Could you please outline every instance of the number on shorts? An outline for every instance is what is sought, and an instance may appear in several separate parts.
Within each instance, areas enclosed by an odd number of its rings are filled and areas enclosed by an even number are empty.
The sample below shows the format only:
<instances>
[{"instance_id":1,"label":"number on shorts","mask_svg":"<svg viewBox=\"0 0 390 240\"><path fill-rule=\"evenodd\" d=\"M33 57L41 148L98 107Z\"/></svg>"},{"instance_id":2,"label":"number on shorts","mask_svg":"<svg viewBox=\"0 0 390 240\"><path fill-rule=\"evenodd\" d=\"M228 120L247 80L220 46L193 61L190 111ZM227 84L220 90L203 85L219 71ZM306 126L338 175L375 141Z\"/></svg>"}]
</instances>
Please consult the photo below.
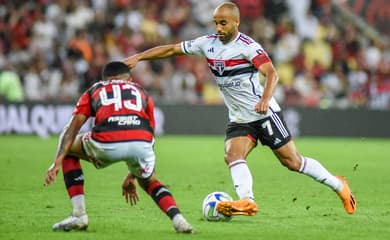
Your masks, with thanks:
<instances>
[{"instance_id":1,"label":"number on shorts","mask_svg":"<svg viewBox=\"0 0 390 240\"><path fill-rule=\"evenodd\" d=\"M273 134L273 132L270 120L265 121L264 124L263 122L261 126L265 129L267 129L269 135L272 136Z\"/></svg>"},{"instance_id":2,"label":"number on shorts","mask_svg":"<svg viewBox=\"0 0 390 240\"><path fill-rule=\"evenodd\" d=\"M108 97L107 93L106 88L103 88L100 93L100 97L102 105L107 106L113 104L114 104L114 108L116 112L117 111L124 107L127 109L137 111L141 111L142 107L142 102L141 95L137 88L132 85L128 84L124 84L126 85L122 85L122 90L120 85L112 85L112 93L113 93L112 97ZM131 100L126 100L122 101L122 91L130 91L131 95L135 96L134 103L131 102Z\"/></svg>"}]
</instances>

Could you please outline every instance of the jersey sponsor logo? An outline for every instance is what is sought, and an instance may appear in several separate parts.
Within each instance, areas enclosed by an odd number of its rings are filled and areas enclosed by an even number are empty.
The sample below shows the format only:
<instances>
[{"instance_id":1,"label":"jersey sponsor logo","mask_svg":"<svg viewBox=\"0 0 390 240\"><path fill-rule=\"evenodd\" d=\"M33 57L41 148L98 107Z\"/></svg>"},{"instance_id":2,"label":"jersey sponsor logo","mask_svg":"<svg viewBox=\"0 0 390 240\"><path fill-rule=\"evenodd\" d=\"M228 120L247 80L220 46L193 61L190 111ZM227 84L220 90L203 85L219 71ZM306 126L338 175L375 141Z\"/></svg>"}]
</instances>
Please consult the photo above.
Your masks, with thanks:
<instances>
[{"instance_id":1,"label":"jersey sponsor logo","mask_svg":"<svg viewBox=\"0 0 390 240\"><path fill-rule=\"evenodd\" d=\"M222 75L224 71L225 67L225 61L221 61L215 60L214 62L214 66L216 70L217 70L220 75Z\"/></svg>"},{"instance_id":2,"label":"jersey sponsor logo","mask_svg":"<svg viewBox=\"0 0 390 240\"><path fill-rule=\"evenodd\" d=\"M111 116L113 117L109 117L108 120L109 123L116 122L118 126L127 125L140 125L141 123L141 121L138 116Z\"/></svg>"},{"instance_id":3,"label":"jersey sponsor logo","mask_svg":"<svg viewBox=\"0 0 390 240\"><path fill-rule=\"evenodd\" d=\"M221 90L225 88L231 88L235 87L236 88L240 87L241 82L238 80L234 80L232 81L227 83L219 84L218 85L218 86Z\"/></svg>"}]
</instances>

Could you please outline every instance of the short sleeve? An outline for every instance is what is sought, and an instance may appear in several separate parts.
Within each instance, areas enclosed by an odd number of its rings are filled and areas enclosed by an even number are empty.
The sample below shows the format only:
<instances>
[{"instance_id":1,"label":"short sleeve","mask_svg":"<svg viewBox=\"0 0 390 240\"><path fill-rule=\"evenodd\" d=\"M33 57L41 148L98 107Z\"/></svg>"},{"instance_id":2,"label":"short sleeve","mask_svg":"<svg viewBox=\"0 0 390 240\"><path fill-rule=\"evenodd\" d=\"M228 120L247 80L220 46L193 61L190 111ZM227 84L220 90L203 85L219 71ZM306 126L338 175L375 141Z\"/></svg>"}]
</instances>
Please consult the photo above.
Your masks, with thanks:
<instances>
[{"instance_id":1,"label":"short sleeve","mask_svg":"<svg viewBox=\"0 0 390 240\"><path fill-rule=\"evenodd\" d=\"M262 64L263 64L267 62L271 62L271 60L266 51L262 48L260 44L256 43L252 43L250 46L249 51L247 54L248 59L250 60L257 70Z\"/></svg>"},{"instance_id":2,"label":"short sleeve","mask_svg":"<svg viewBox=\"0 0 390 240\"><path fill-rule=\"evenodd\" d=\"M192 55L204 55L202 48L202 46L206 44L208 41L208 36L203 36L192 40L189 40L181 42L181 46L182 50L185 54Z\"/></svg>"},{"instance_id":3,"label":"short sleeve","mask_svg":"<svg viewBox=\"0 0 390 240\"><path fill-rule=\"evenodd\" d=\"M73 115L80 114L82 114L88 117L92 116L91 115L91 108L90 97L87 91L83 93L83 94L79 99L73 112Z\"/></svg>"},{"instance_id":4,"label":"short sleeve","mask_svg":"<svg viewBox=\"0 0 390 240\"><path fill-rule=\"evenodd\" d=\"M147 100L146 114L148 115L149 121L150 124L153 129L155 129L155 125L154 108L154 103L153 99L149 96Z\"/></svg>"}]
</instances>

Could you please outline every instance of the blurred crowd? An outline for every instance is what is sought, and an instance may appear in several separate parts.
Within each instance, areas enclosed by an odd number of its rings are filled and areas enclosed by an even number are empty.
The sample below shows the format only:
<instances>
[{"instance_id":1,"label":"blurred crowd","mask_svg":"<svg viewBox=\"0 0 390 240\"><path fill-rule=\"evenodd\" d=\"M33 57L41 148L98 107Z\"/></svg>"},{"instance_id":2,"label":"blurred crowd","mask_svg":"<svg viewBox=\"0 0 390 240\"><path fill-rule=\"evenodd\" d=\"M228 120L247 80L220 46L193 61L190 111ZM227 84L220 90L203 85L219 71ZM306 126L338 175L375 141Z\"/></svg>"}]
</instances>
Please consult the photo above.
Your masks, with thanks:
<instances>
[{"instance_id":1,"label":"blurred crowd","mask_svg":"<svg viewBox=\"0 0 390 240\"><path fill-rule=\"evenodd\" d=\"M102 67L109 60L122 60L131 55L153 46L196 38L201 35L214 33L213 10L223 0L57 0L15 1L0 0L0 101L75 101L81 93L93 83L99 80ZM374 109L390 109L390 54L389 47L386 43L364 37L353 23L346 22L341 25L335 22L334 10L330 0L235 0L241 11L241 21L240 30L253 38L261 44L271 57L279 73L280 83L275 93L276 98L284 105L330 108L366 107ZM172 59L140 62L132 71L134 80L146 88L158 103L220 104L222 99L209 71L205 60L197 57L180 56Z\"/></svg>"}]
</instances>

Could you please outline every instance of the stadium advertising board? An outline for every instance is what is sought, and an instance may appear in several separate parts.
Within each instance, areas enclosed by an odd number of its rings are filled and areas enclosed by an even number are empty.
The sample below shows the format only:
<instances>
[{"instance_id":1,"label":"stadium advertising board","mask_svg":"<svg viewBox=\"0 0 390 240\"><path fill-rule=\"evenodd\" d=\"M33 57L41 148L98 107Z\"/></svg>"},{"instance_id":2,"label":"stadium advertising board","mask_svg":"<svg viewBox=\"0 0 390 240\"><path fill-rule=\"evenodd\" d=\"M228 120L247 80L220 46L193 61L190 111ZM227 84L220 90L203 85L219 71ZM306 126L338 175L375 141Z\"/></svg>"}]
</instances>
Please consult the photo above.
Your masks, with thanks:
<instances>
[{"instance_id":1,"label":"stadium advertising board","mask_svg":"<svg viewBox=\"0 0 390 240\"><path fill-rule=\"evenodd\" d=\"M284 108L283 114L290 131L293 136L325 136L348 137L390 137L390 127L389 123L390 115L390 111L379 111L364 109L328 109L328 110L309 108ZM16 134L37 135L44 137L60 133L62 129L67 123L73 111L73 104L52 104L42 103L0 104L0 135ZM155 131L157 135L164 134L212 134L223 135L225 131L225 127L227 120L227 112L224 106L215 105L211 106L195 105L160 105L155 108L156 127ZM92 126L92 120L83 126L82 131L88 131Z\"/></svg>"},{"instance_id":2,"label":"stadium advertising board","mask_svg":"<svg viewBox=\"0 0 390 240\"><path fill-rule=\"evenodd\" d=\"M43 137L53 134L58 134L67 123L72 113L73 109L72 105L58 105L36 104L32 105L22 104L12 104L6 105L0 104L0 134L7 134L13 133L18 134L36 134Z\"/></svg>"},{"instance_id":3,"label":"stadium advertising board","mask_svg":"<svg viewBox=\"0 0 390 240\"><path fill-rule=\"evenodd\" d=\"M73 104L47 104L39 103L33 104L30 103L26 104L0 104L0 134L4 135L7 134L23 134L30 135L32 134L44 137L55 134L59 134L63 128L68 122L74 108ZM158 108L155 109L156 126L155 130L156 134L161 134L165 131L163 129L164 117L163 112ZM80 131L87 131L91 128L93 119L90 119L83 127Z\"/></svg>"}]
</instances>

